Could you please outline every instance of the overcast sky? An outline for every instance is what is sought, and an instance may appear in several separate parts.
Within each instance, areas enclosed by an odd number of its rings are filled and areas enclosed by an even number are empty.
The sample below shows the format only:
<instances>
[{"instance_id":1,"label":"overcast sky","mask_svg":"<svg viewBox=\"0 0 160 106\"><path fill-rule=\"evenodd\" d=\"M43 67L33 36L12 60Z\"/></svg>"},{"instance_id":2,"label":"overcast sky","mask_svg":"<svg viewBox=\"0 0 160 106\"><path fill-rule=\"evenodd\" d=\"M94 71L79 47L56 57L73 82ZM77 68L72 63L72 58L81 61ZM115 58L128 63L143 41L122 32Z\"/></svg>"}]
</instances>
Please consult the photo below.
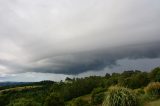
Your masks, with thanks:
<instances>
[{"instance_id":1,"label":"overcast sky","mask_svg":"<svg viewBox=\"0 0 160 106\"><path fill-rule=\"evenodd\" d=\"M121 72L125 70L139 69L144 71L148 71L155 67L160 66L160 1L158 0L0 0L0 81L26 81L55 80L63 80L66 76L73 77L80 77L92 75L104 75L107 71L108 73L117 72Z\"/></svg>"}]
</instances>

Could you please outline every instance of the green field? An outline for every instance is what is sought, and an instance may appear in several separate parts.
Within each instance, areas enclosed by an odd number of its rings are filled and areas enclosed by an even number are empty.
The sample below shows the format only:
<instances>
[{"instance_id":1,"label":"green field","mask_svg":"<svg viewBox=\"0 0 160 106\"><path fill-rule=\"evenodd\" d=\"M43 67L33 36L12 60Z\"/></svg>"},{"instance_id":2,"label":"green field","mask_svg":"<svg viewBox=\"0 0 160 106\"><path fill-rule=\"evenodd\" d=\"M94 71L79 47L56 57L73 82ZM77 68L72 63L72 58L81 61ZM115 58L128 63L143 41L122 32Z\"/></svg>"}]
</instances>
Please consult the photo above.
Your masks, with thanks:
<instances>
[{"instance_id":1,"label":"green field","mask_svg":"<svg viewBox=\"0 0 160 106\"><path fill-rule=\"evenodd\" d=\"M0 93L7 91L19 91L27 89L37 88L38 87L42 87L40 86L26 86L22 87L16 87L2 90L0 90Z\"/></svg>"}]
</instances>

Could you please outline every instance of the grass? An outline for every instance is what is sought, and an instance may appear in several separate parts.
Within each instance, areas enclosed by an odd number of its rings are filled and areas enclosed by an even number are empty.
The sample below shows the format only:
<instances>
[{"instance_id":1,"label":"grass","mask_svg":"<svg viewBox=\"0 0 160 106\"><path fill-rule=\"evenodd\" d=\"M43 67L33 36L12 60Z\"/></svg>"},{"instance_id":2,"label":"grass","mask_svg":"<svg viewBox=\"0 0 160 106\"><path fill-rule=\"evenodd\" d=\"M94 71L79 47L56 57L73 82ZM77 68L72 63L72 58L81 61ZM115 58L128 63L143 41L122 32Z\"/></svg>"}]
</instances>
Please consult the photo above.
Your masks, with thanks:
<instances>
[{"instance_id":1,"label":"grass","mask_svg":"<svg viewBox=\"0 0 160 106\"><path fill-rule=\"evenodd\" d=\"M160 106L160 98L159 100L153 101L146 104L145 106Z\"/></svg>"},{"instance_id":2,"label":"grass","mask_svg":"<svg viewBox=\"0 0 160 106\"><path fill-rule=\"evenodd\" d=\"M105 98L103 103L102 106L139 106L139 100L132 90L127 88L115 86L112 86L112 88L111 86L106 94L106 98Z\"/></svg>"},{"instance_id":3,"label":"grass","mask_svg":"<svg viewBox=\"0 0 160 106\"><path fill-rule=\"evenodd\" d=\"M18 87L12 88L1 90L0 89L0 93L7 91L19 91L27 89L37 88L38 87L42 87L40 86L25 86L23 87Z\"/></svg>"},{"instance_id":4,"label":"grass","mask_svg":"<svg viewBox=\"0 0 160 106\"><path fill-rule=\"evenodd\" d=\"M78 99L79 98L85 101L89 101L87 102L91 103L91 94L86 94L88 95L81 96L73 99L65 103L69 103L73 102L74 99Z\"/></svg>"},{"instance_id":5,"label":"grass","mask_svg":"<svg viewBox=\"0 0 160 106\"><path fill-rule=\"evenodd\" d=\"M83 100L91 102L91 94L88 94L86 95L79 97Z\"/></svg>"}]
</instances>

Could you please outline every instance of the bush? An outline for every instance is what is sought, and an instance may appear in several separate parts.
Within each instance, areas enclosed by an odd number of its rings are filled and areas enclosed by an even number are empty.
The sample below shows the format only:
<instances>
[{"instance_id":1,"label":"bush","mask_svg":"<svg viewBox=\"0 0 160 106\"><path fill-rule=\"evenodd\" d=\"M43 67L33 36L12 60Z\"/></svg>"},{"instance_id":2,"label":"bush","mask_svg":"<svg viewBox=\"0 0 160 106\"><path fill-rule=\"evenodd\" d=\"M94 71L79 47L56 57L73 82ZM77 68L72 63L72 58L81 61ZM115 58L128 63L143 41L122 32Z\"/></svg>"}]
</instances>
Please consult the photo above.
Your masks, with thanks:
<instances>
[{"instance_id":1,"label":"bush","mask_svg":"<svg viewBox=\"0 0 160 106\"><path fill-rule=\"evenodd\" d=\"M153 96L160 96L160 82L153 82L149 83L147 87L145 87L145 93Z\"/></svg>"},{"instance_id":2,"label":"bush","mask_svg":"<svg viewBox=\"0 0 160 106\"><path fill-rule=\"evenodd\" d=\"M104 99L104 93L105 89L100 87L99 88L95 88L92 92L91 100L92 104L97 105L98 104L102 104L102 103Z\"/></svg>"},{"instance_id":3,"label":"bush","mask_svg":"<svg viewBox=\"0 0 160 106\"><path fill-rule=\"evenodd\" d=\"M142 105L140 106L145 106L145 104L151 101L153 101L157 98L153 98L149 95L145 94L143 95L139 95L139 98Z\"/></svg>"},{"instance_id":4,"label":"bush","mask_svg":"<svg viewBox=\"0 0 160 106\"><path fill-rule=\"evenodd\" d=\"M64 106L64 101L62 97L61 97L59 93L51 93L46 99L44 105L45 106Z\"/></svg>"},{"instance_id":5,"label":"bush","mask_svg":"<svg viewBox=\"0 0 160 106\"><path fill-rule=\"evenodd\" d=\"M114 86L112 87L110 87L108 91L105 99L102 105L103 106L139 106L139 100L138 100L136 95L132 92L132 90L127 88Z\"/></svg>"},{"instance_id":6,"label":"bush","mask_svg":"<svg viewBox=\"0 0 160 106\"><path fill-rule=\"evenodd\" d=\"M149 75L151 80L155 82L160 82L160 67L156 67L158 68L153 69L150 73Z\"/></svg>"},{"instance_id":7,"label":"bush","mask_svg":"<svg viewBox=\"0 0 160 106\"><path fill-rule=\"evenodd\" d=\"M9 104L8 106L41 106L41 104L34 101L30 99L22 98L21 99L17 99Z\"/></svg>"},{"instance_id":8,"label":"bush","mask_svg":"<svg viewBox=\"0 0 160 106\"><path fill-rule=\"evenodd\" d=\"M104 96L105 96L103 92L100 93L97 94L96 93L92 99L92 104L97 105L98 104L102 104L103 100L104 100Z\"/></svg>"},{"instance_id":9,"label":"bush","mask_svg":"<svg viewBox=\"0 0 160 106\"><path fill-rule=\"evenodd\" d=\"M87 102L89 101L86 101L80 98L79 98L72 100L72 102L66 105L69 106L89 106L91 105Z\"/></svg>"},{"instance_id":10,"label":"bush","mask_svg":"<svg viewBox=\"0 0 160 106\"><path fill-rule=\"evenodd\" d=\"M134 89L134 93L137 95L141 95L145 93L144 90L145 89L139 88L138 89Z\"/></svg>"}]
</instances>

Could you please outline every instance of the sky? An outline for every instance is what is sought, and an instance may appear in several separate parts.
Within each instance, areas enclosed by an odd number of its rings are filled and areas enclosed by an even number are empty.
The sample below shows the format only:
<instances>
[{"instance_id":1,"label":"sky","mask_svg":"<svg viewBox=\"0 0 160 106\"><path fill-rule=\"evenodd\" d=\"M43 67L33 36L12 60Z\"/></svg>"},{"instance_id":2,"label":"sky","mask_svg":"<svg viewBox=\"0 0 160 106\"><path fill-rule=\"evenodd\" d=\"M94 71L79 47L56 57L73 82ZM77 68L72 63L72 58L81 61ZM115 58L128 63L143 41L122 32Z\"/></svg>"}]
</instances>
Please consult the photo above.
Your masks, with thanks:
<instances>
[{"instance_id":1,"label":"sky","mask_svg":"<svg viewBox=\"0 0 160 106\"><path fill-rule=\"evenodd\" d=\"M56 81L63 80L67 77L81 77L93 75L105 75L105 73L122 72L125 70L136 70L149 71L154 68L160 66L160 13L160 0L1 0L0 3L0 73L0 81L31 81L52 80Z\"/></svg>"}]
</instances>

